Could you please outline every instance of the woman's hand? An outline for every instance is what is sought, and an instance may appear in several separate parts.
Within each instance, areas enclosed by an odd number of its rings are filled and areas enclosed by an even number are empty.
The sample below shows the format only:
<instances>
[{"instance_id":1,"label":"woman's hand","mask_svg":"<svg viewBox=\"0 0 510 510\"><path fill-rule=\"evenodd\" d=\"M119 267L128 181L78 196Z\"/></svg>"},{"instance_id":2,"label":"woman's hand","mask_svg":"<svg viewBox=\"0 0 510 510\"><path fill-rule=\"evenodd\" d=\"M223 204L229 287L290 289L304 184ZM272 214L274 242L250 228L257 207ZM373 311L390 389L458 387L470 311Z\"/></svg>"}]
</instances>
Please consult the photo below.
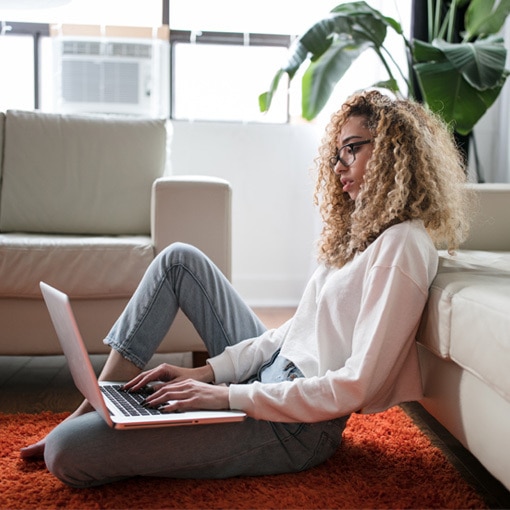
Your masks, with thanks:
<instances>
[{"instance_id":1,"label":"woman's hand","mask_svg":"<svg viewBox=\"0 0 510 510\"><path fill-rule=\"evenodd\" d=\"M160 410L166 412L171 412L201 409L216 410L229 408L229 391L227 386L223 385L217 386L191 379L186 379L168 383L158 386L154 393L148 396L145 401L147 406L152 407L156 407Z\"/></svg>"},{"instance_id":2,"label":"woman's hand","mask_svg":"<svg viewBox=\"0 0 510 510\"><path fill-rule=\"evenodd\" d=\"M125 390L134 392L139 390L150 383L157 382L176 382L188 379L209 383L214 381L214 373L212 369L208 364L197 368L187 368L166 364L161 364L156 368L143 372L124 385ZM155 385L156 389L160 386Z\"/></svg>"},{"instance_id":3,"label":"woman's hand","mask_svg":"<svg viewBox=\"0 0 510 510\"><path fill-rule=\"evenodd\" d=\"M162 364L151 370L143 372L123 386L125 390L135 392L152 383L153 393L147 397L145 401L147 406L152 407L162 406L161 410L168 412L196 409L229 409L228 387L207 384L214 381L214 372L209 365L197 368L184 368L166 364Z\"/></svg>"}]
</instances>

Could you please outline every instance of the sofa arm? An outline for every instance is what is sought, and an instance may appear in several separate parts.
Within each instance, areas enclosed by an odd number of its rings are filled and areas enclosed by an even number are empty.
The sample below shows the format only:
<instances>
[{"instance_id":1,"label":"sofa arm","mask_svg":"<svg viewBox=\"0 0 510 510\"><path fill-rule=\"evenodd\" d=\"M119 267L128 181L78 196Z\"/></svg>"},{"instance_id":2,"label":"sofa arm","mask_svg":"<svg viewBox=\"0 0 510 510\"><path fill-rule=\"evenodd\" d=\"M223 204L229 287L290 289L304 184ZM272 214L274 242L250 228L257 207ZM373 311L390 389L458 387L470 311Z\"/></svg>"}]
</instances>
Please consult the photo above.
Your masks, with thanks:
<instances>
[{"instance_id":1,"label":"sofa arm","mask_svg":"<svg viewBox=\"0 0 510 510\"><path fill-rule=\"evenodd\" d=\"M156 254L173 242L183 242L194 245L210 257L226 276L231 280L231 188L228 182L219 178L199 176L170 176L157 179L154 183L152 189L151 212L151 235Z\"/></svg>"}]
</instances>

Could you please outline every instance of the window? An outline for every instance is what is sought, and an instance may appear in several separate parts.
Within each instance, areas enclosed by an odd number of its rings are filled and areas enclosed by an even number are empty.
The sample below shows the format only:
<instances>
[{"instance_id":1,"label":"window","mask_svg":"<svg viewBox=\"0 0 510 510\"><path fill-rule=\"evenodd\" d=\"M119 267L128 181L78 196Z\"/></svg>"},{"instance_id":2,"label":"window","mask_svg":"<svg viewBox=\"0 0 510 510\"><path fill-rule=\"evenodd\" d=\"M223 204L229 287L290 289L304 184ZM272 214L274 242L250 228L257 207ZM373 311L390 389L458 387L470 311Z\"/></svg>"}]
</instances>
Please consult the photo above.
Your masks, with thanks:
<instances>
[{"instance_id":1,"label":"window","mask_svg":"<svg viewBox=\"0 0 510 510\"><path fill-rule=\"evenodd\" d=\"M275 71L281 64L285 57L290 38L285 36L273 37L266 35L255 36L250 34L228 33L202 33L198 35L188 32L171 31L172 51L172 117L176 119L187 119L241 121L286 122L288 117L287 98L284 87L282 87L271 111L264 115L258 109L257 97L268 85Z\"/></svg>"},{"instance_id":2,"label":"window","mask_svg":"<svg viewBox=\"0 0 510 510\"><path fill-rule=\"evenodd\" d=\"M0 59L3 70L9 70L9 79L6 79L6 73L2 72L2 78L0 81L0 111L7 109L30 109L34 107L35 90L34 69L34 46L33 37L29 35L19 35L16 37L0 37Z\"/></svg>"},{"instance_id":3,"label":"window","mask_svg":"<svg viewBox=\"0 0 510 510\"><path fill-rule=\"evenodd\" d=\"M288 95L282 80L269 114L259 114L257 98L260 93L267 90L276 71L285 61L288 46L295 35L303 33L311 24L325 15L343 0L323 0L319 2L301 2L294 0L213 0L169 0L169 17L172 63L172 116L177 119L214 119L269 122L281 122L300 115L300 77L296 76L292 82ZM367 51L343 80L349 87L338 87L331 99L332 106L325 107L325 111L335 109L345 98L346 88L349 92L387 78L375 54ZM410 18L410 2L384 2L380 0L368 0L369 4L400 21L407 31ZM394 58L405 63L406 56L402 41L391 35L388 42L389 47L395 46Z\"/></svg>"},{"instance_id":4,"label":"window","mask_svg":"<svg viewBox=\"0 0 510 510\"><path fill-rule=\"evenodd\" d=\"M48 36L48 28L47 24L0 21L0 64L3 70L0 82L0 111L7 109L31 109L39 106L39 80L40 60L38 51L41 38Z\"/></svg>"},{"instance_id":5,"label":"window","mask_svg":"<svg viewBox=\"0 0 510 510\"><path fill-rule=\"evenodd\" d=\"M172 117L176 119L186 119L271 122L282 123L289 119L289 102L283 79L269 113L261 114L258 107L258 95L268 88L275 73L285 60L293 36L305 30L309 21L339 2L332 1L300 3L293 0L258 0L254 1L224 0L169 0L169 19L172 62L172 83L171 87L172 105Z\"/></svg>"},{"instance_id":6,"label":"window","mask_svg":"<svg viewBox=\"0 0 510 510\"><path fill-rule=\"evenodd\" d=\"M36 108L59 111L60 106L55 99L56 90L62 86L56 79L62 71L54 65L59 57L55 37L50 37L51 28L58 31L63 24L94 25L102 28L111 25L130 27L160 27L162 17L162 0L89 0L46 0L44 9L39 7L41 3L36 0L26 0L22 2L15 0L7 0L2 3L0 14L0 66L2 66L2 79L0 85L0 110L11 108L31 109Z\"/></svg>"},{"instance_id":7,"label":"window","mask_svg":"<svg viewBox=\"0 0 510 510\"><path fill-rule=\"evenodd\" d=\"M140 106L146 100L139 99L138 114L168 115L176 119L218 120L249 122L285 122L291 117L298 117L300 109L300 79L295 76L288 93L282 81L269 113L261 114L258 108L258 95L268 89L275 72L285 60L291 40L342 0L328 0L301 2L293 0L149 0L47 0L56 7L25 9L3 8L0 14L0 64L3 70L0 86L0 108L37 108L66 112L62 98L68 94L67 85L60 82L63 70L63 53L57 48L53 34L66 25L94 25L100 29L96 37L104 44L106 29L110 25L129 27L150 27L154 34L161 25L170 26L170 32L156 48L151 64L151 78L145 78L149 72L139 72L140 84L139 90L143 91L146 83L154 83L154 75L160 84L150 106ZM386 78L376 58L367 52L344 80L350 91ZM370 5L408 25L410 4L369 0ZM94 106L75 102L67 108L77 108L79 112ZM86 71L86 79L79 78L79 83L87 83L94 92L90 79L94 73ZM344 90L340 90L337 98L332 99L336 105L343 101ZM405 58L405 54L397 55L402 44L397 40L396 58ZM120 99L113 111L123 113ZM75 62L65 64L67 70L77 66ZM13 7L18 6L17 0L7 0ZM115 87L124 87L122 79ZM125 97L120 89L118 98Z\"/></svg>"}]
</instances>

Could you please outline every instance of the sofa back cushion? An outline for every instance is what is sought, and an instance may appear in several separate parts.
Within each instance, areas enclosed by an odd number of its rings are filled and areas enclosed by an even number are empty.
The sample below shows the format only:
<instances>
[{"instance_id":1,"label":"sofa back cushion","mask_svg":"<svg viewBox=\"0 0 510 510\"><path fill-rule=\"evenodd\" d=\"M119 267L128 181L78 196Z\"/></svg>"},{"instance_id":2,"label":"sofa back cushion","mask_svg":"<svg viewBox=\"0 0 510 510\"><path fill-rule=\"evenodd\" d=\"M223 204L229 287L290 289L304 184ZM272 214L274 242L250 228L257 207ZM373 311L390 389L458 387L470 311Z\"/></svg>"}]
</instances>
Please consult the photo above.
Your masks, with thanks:
<instances>
[{"instance_id":1,"label":"sofa back cushion","mask_svg":"<svg viewBox=\"0 0 510 510\"><path fill-rule=\"evenodd\" d=\"M478 184L479 183L468 186L477 193L479 201L479 209L474 216L469 236L465 243L461 247L462 249L492 251L510 251L510 223L508 217L510 209L510 183L490 183Z\"/></svg>"},{"instance_id":2,"label":"sofa back cushion","mask_svg":"<svg viewBox=\"0 0 510 510\"><path fill-rule=\"evenodd\" d=\"M36 232L74 234L145 234L150 232L150 195L153 181L164 174L167 150L167 132L165 119L142 119L125 117L51 114L38 112L8 111L6 115L3 176L0 201L0 230L4 232Z\"/></svg>"}]
</instances>

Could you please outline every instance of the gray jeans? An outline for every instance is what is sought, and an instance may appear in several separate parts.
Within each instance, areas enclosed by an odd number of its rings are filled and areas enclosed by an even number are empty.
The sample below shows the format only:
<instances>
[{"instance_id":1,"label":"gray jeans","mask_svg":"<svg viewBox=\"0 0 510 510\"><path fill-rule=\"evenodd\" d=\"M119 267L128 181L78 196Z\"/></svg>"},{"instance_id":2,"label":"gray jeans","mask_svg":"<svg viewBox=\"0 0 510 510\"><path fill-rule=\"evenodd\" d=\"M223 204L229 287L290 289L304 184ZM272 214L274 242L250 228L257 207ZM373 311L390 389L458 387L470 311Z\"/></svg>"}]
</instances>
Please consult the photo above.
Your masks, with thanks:
<instances>
[{"instance_id":1,"label":"gray jeans","mask_svg":"<svg viewBox=\"0 0 510 510\"><path fill-rule=\"evenodd\" d=\"M63 422L50 433L46 441L45 459L48 469L63 482L75 487L90 487L137 476L155 476L175 478L221 478L244 475L261 475L301 471L323 462L335 452L339 445L347 417L320 423L276 423L248 418L245 422L123 431L111 430L96 412ZM219 354L228 346L245 339L261 335L266 329L213 263L198 250L188 245L176 243L161 252L148 269L132 299L104 341L142 369L149 361L171 324L178 310L182 309L200 334L211 356ZM276 353L250 381L275 382L303 377L297 368Z\"/></svg>"}]
</instances>

